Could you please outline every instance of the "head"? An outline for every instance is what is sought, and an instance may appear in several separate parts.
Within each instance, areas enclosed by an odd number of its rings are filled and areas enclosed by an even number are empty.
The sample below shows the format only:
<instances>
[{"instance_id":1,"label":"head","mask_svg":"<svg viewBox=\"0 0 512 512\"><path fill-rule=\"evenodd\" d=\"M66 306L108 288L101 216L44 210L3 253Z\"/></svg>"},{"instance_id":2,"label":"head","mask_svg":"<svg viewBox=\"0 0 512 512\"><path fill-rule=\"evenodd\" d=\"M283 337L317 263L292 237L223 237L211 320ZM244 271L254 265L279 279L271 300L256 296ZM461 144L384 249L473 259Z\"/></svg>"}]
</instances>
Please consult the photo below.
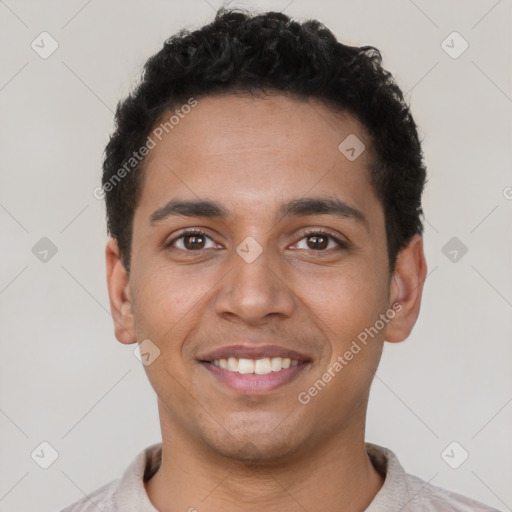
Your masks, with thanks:
<instances>
[{"instance_id":1,"label":"head","mask_svg":"<svg viewBox=\"0 0 512 512\"><path fill-rule=\"evenodd\" d=\"M107 280L117 339L125 344L149 339L158 356L145 369L159 399L161 420L220 456L239 457L249 442L265 460L307 450L344 430L353 431L363 424L371 380L379 362L384 340L395 342L407 338L417 318L426 271L422 245L421 196L426 178L416 126L392 75L381 67L381 54L373 47L354 47L341 44L330 31L316 20L299 23L278 12L255 15L221 9L212 23L192 32L183 31L167 40L161 50L146 62L140 84L116 109L116 127L105 151L103 182L110 239L107 246ZM211 353L228 345L260 346L272 345L297 352L305 359L304 367L292 381L272 391L239 393L222 383L204 366ZM308 389L328 372L329 382L308 393Z\"/></svg>"}]
</instances>

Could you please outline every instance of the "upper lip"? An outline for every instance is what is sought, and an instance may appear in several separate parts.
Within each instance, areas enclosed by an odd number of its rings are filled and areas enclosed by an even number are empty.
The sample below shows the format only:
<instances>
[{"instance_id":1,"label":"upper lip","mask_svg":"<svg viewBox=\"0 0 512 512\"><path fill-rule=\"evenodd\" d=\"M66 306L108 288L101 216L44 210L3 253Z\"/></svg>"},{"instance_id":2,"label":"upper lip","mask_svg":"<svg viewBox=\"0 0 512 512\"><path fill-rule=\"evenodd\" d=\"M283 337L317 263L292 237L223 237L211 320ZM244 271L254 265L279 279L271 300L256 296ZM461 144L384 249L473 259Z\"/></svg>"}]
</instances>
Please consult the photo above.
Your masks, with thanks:
<instances>
[{"instance_id":1,"label":"upper lip","mask_svg":"<svg viewBox=\"0 0 512 512\"><path fill-rule=\"evenodd\" d=\"M273 357L289 358L293 360L296 360L301 363L311 361L311 357L293 350L284 347L273 345L252 346L240 345L234 345L230 346L225 346L208 353L198 358L201 361L211 361L230 358L229 357L250 359L275 358Z\"/></svg>"}]
</instances>

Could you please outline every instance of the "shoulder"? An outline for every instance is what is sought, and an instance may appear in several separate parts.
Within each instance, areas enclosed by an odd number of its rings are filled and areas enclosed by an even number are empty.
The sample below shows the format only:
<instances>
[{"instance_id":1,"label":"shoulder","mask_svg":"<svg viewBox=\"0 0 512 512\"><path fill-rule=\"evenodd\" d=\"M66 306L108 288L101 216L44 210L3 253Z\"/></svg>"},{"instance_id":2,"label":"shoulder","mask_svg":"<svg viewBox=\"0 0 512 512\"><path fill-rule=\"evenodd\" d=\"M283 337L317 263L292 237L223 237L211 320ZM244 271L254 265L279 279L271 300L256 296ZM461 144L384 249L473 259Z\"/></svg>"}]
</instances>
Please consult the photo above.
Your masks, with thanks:
<instances>
[{"instance_id":1,"label":"shoulder","mask_svg":"<svg viewBox=\"0 0 512 512\"><path fill-rule=\"evenodd\" d=\"M395 454L389 449L366 442L367 452L375 468L384 478L384 483L372 502L365 512L388 512L392 511L411 512L500 512L495 509L462 495L431 484L414 475L406 473Z\"/></svg>"},{"instance_id":2,"label":"shoulder","mask_svg":"<svg viewBox=\"0 0 512 512\"><path fill-rule=\"evenodd\" d=\"M428 511L451 512L500 512L493 508L483 504L471 498L431 484L411 474L406 474L405 479L410 492L411 502L410 510L417 512Z\"/></svg>"},{"instance_id":3,"label":"shoulder","mask_svg":"<svg viewBox=\"0 0 512 512\"><path fill-rule=\"evenodd\" d=\"M99 488L95 491L63 509L59 512L96 512L101 509L104 512L112 512L116 510L116 493L121 479L116 479Z\"/></svg>"},{"instance_id":4,"label":"shoulder","mask_svg":"<svg viewBox=\"0 0 512 512\"><path fill-rule=\"evenodd\" d=\"M140 512L144 511L157 512L150 502L144 487L144 481L149 478L158 468L161 461L161 443L156 443L139 452L126 469L122 477L111 481L98 489L63 509L59 512L96 512L100 510L104 512Z\"/></svg>"}]
</instances>

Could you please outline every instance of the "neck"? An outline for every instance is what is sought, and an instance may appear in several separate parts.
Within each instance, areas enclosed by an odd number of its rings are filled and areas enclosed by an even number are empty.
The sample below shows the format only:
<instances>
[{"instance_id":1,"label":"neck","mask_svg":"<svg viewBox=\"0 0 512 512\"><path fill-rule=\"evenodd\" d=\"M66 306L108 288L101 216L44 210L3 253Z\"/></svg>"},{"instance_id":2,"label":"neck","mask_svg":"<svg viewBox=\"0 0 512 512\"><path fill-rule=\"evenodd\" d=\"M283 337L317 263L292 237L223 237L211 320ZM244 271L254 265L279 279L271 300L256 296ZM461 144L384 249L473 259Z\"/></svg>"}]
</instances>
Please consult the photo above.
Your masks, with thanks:
<instances>
[{"instance_id":1,"label":"neck","mask_svg":"<svg viewBox=\"0 0 512 512\"><path fill-rule=\"evenodd\" d=\"M263 510L273 512L285 510L291 512L338 510L346 512L363 512L369 505L383 484L383 479L372 465L365 448L364 424L357 429L345 429L336 437L310 448L302 456L288 456L285 460L254 464L226 458L195 445L187 435L162 423L162 462L158 471L145 485L150 500L160 512L188 511L229 512L254 512Z\"/></svg>"}]
</instances>

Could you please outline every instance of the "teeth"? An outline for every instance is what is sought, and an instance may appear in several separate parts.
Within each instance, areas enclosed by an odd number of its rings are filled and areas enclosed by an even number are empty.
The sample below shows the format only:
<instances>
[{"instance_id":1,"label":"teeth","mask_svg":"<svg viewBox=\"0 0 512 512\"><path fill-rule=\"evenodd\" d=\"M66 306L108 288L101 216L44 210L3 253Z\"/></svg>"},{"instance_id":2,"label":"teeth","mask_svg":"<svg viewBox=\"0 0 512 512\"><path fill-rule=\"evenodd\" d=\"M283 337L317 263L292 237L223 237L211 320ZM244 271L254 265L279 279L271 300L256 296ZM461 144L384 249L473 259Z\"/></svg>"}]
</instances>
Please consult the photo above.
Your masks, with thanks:
<instances>
[{"instance_id":1,"label":"teeth","mask_svg":"<svg viewBox=\"0 0 512 512\"><path fill-rule=\"evenodd\" d=\"M278 371L282 369L282 358L272 358L271 361L271 370L274 371Z\"/></svg>"},{"instance_id":2,"label":"teeth","mask_svg":"<svg viewBox=\"0 0 512 512\"><path fill-rule=\"evenodd\" d=\"M230 371L238 371L238 366L239 364L237 359L233 357L229 357L227 363L227 369Z\"/></svg>"},{"instance_id":3,"label":"teeth","mask_svg":"<svg viewBox=\"0 0 512 512\"><path fill-rule=\"evenodd\" d=\"M288 368L298 366L298 361L287 358L276 357L274 358L264 358L256 360L243 358L239 359L232 357L212 361L213 364L218 367L242 374L255 374L262 375Z\"/></svg>"},{"instance_id":4,"label":"teeth","mask_svg":"<svg viewBox=\"0 0 512 512\"><path fill-rule=\"evenodd\" d=\"M250 359L239 359L238 364L238 373L245 374L254 373L254 361Z\"/></svg>"},{"instance_id":5,"label":"teeth","mask_svg":"<svg viewBox=\"0 0 512 512\"><path fill-rule=\"evenodd\" d=\"M271 373L272 370L270 360L269 358L265 358L257 360L256 360L254 364L254 373L259 374L266 374Z\"/></svg>"}]
</instances>

